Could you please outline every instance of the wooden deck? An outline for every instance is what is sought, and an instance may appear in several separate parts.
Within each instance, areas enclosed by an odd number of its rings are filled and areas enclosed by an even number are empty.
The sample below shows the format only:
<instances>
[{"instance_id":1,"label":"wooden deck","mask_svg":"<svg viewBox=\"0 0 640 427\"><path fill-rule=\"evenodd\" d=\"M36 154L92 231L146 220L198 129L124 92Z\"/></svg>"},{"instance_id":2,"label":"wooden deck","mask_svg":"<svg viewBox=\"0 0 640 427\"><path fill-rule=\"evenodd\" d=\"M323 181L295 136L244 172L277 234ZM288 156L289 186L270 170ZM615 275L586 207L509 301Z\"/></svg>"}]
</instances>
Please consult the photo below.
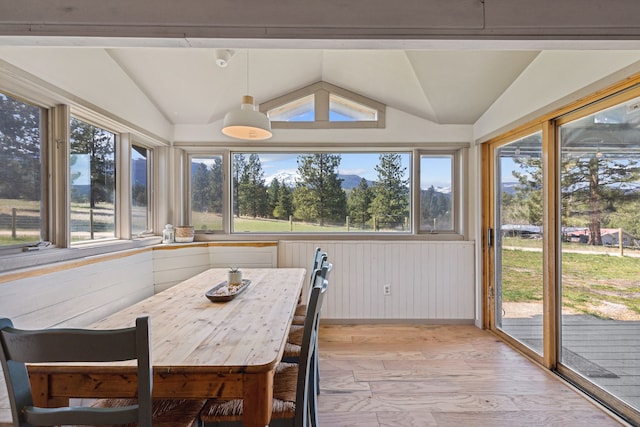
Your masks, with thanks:
<instances>
[{"instance_id":1,"label":"wooden deck","mask_svg":"<svg viewBox=\"0 0 640 427\"><path fill-rule=\"evenodd\" d=\"M488 332L469 325L325 325L320 328L320 345L321 393L319 397L320 427L475 426L596 426L601 427L625 425L564 383L557 377L534 364Z\"/></svg>"},{"instance_id":2,"label":"wooden deck","mask_svg":"<svg viewBox=\"0 0 640 427\"><path fill-rule=\"evenodd\" d=\"M563 315L561 362L608 392L636 408L640 408L640 321L622 321L602 319L586 315ZM530 347L540 352L542 345L542 322L540 316L525 318L503 318L503 330Z\"/></svg>"}]
</instances>

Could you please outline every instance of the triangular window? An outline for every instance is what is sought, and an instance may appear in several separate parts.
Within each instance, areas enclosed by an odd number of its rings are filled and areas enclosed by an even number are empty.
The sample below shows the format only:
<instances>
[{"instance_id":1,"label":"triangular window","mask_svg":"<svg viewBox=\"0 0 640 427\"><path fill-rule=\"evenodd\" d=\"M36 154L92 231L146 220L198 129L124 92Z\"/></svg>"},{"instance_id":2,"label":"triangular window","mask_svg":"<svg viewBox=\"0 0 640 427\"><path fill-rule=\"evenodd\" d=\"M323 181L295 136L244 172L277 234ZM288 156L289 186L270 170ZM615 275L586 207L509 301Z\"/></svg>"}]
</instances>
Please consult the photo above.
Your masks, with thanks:
<instances>
[{"instance_id":1,"label":"triangular window","mask_svg":"<svg viewBox=\"0 0 640 427\"><path fill-rule=\"evenodd\" d=\"M315 119L315 111L314 100L315 96L312 94L287 103L279 107L274 108L268 111L268 115L271 121L286 122L313 122Z\"/></svg>"},{"instance_id":2,"label":"triangular window","mask_svg":"<svg viewBox=\"0 0 640 427\"><path fill-rule=\"evenodd\" d=\"M377 121L378 111L373 108L343 97L334 94L330 94L329 99L329 120L332 122L346 122L369 121Z\"/></svg>"},{"instance_id":3,"label":"triangular window","mask_svg":"<svg viewBox=\"0 0 640 427\"><path fill-rule=\"evenodd\" d=\"M316 128L381 128L385 127L385 105L383 104L347 90L325 82L318 82L309 86L271 100L260 105L260 110L268 115L273 128Z\"/></svg>"}]
</instances>

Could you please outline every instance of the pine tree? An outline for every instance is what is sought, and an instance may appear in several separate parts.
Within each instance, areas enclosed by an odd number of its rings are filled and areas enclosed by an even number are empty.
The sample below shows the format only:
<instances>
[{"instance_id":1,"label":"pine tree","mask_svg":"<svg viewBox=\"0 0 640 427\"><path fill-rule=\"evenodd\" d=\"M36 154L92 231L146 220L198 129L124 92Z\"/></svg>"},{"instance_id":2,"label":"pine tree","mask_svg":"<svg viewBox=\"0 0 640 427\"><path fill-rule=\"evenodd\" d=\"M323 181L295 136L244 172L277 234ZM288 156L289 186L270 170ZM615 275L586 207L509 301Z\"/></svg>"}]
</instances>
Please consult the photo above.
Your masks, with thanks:
<instances>
[{"instance_id":1,"label":"pine tree","mask_svg":"<svg viewBox=\"0 0 640 427\"><path fill-rule=\"evenodd\" d=\"M115 134L74 118L72 118L70 131L72 164L78 156L89 156L90 175L89 204L91 208L95 208L98 203L104 202L113 203L115 192ZM72 192L72 201L77 193ZM73 201L82 201L82 194L79 200ZM74 178L72 175L72 185Z\"/></svg>"},{"instance_id":2,"label":"pine tree","mask_svg":"<svg viewBox=\"0 0 640 427\"><path fill-rule=\"evenodd\" d=\"M370 205L373 197L372 192L365 178L362 178L358 186L358 187L352 189L349 195L348 201L349 215L351 220L354 225L359 225L363 230L371 217L369 211Z\"/></svg>"},{"instance_id":3,"label":"pine tree","mask_svg":"<svg viewBox=\"0 0 640 427\"><path fill-rule=\"evenodd\" d=\"M343 221L346 215L346 195L341 186L342 180L338 178L338 168L342 157L337 154L316 153L314 154L300 155L297 160L300 179L294 192L295 216L304 221L312 221L317 222L322 226L328 221L336 222Z\"/></svg>"},{"instance_id":4,"label":"pine tree","mask_svg":"<svg viewBox=\"0 0 640 427\"><path fill-rule=\"evenodd\" d=\"M601 226L609 221L607 216L615 211L621 202L634 198L635 194L628 194L621 188L621 184L638 180L640 173L638 162L629 158L612 159L595 155L591 157L566 157L562 163L562 192L563 222L574 221L585 218L589 231L588 245L602 245Z\"/></svg>"},{"instance_id":5,"label":"pine tree","mask_svg":"<svg viewBox=\"0 0 640 427\"><path fill-rule=\"evenodd\" d=\"M404 178L406 170L402 165L402 159L399 153L386 153L379 156L379 163L375 168L378 179L376 184L373 188L374 197L369 212L375 218L377 225L392 227L403 226L405 221L409 214L409 189L408 184L409 180Z\"/></svg>"},{"instance_id":6,"label":"pine tree","mask_svg":"<svg viewBox=\"0 0 640 427\"><path fill-rule=\"evenodd\" d=\"M233 154L232 175L232 195L233 213L236 217L240 217L240 208L239 197L240 181L245 172L246 165L246 160L243 154Z\"/></svg>"},{"instance_id":7,"label":"pine tree","mask_svg":"<svg viewBox=\"0 0 640 427\"><path fill-rule=\"evenodd\" d=\"M293 206L293 194L291 190L288 186L283 184L280 188L279 192L278 201L273 211L274 218L286 220L290 218L288 217L293 214L294 211Z\"/></svg>"},{"instance_id":8,"label":"pine tree","mask_svg":"<svg viewBox=\"0 0 640 427\"><path fill-rule=\"evenodd\" d=\"M205 163L198 163L191 166L196 168L193 174L191 189L191 196L192 210L202 212L206 212L209 207L209 203L211 196L212 189L210 185L211 180L210 175L210 171Z\"/></svg>"},{"instance_id":9,"label":"pine tree","mask_svg":"<svg viewBox=\"0 0 640 427\"><path fill-rule=\"evenodd\" d=\"M254 153L250 154L243 173L240 179L238 191L239 213L250 216L254 218L267 216L267 210L268 204L264 176L259 156Z\"/></svg>"},{"instance_id":10,"label":"pine tree","mask_svg":"<svg viewBox=\"0 0 640 427\"><path fill-rule=\"evenodd\" d=\"M281 185L277 178L273 178L269 186L267 191L268 201L268 208L269 216L276 217L274 211L278 203L279 196Z\"/></svg>"},{"instance_id":11,"label":"pine tree","mask_svg":"<svg viewBox=\"0 0 640 427\"><path fill-rule=\"evenodd\" d=\"M10 199L41 200L41 156L40 109L30 105L0 94L0 148L0 159L2 163L0 170L0 197Z\"/></svg>"}]
</instances>

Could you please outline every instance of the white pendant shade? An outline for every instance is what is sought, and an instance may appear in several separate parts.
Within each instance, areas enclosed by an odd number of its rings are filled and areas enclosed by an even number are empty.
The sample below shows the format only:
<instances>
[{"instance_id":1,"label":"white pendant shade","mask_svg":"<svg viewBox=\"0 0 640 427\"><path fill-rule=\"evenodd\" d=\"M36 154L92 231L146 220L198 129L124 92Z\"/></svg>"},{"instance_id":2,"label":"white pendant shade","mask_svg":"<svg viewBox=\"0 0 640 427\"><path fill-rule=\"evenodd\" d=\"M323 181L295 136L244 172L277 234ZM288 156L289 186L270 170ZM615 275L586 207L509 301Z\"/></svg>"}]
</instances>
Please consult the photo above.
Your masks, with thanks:
<instances>
[{"instance_id":1,"label":"white pendant shade","mask_svg":"<svg viewBox=\"0 0 640 427\"><path fill-rule=\"evenodd\" d=\"M242 97L242 103L239 109L230 111L225 115L222 132L226 135L233 138L248 140L264 140L272 137L271 126L269 119L266 115L256 110L254 103L253 97L248 95Z\"/></svg>"}]
</instances>

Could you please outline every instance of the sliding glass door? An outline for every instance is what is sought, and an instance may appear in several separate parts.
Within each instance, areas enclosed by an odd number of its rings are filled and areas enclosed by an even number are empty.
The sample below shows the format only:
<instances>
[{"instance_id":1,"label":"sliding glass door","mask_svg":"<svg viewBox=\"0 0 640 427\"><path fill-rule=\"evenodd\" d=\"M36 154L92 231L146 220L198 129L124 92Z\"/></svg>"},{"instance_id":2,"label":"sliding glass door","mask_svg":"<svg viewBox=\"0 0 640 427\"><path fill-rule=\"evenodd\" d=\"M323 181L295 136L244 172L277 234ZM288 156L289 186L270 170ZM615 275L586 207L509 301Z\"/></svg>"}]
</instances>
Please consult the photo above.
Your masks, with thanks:
<instances>
[{"instance_id":1,"label":"sliding glass door","mask_svg":"<svg viewBox=\"0 0 640 427\"><path fill-rule=\"evenodd\" d=\"M640 419L640 77L637 87L580 105L553 118L489 142L483 148L483 189L484 193L483 224L485 228L485 325L544 366L555 371L587 393L637 424Z\"/></svg>"},{"instance_id":2,"label":"sliding glass door","mask_svg":"<svg viewBox=\"0 0 640 427\"><path fill-rule=\"evenodd\" d=\"M543 245L542 156L542 132L536 132L495 148L494 153L494 192L496 196L493 229L494 240L495 288L495 327L512 337L542 356L543 348Z\"/></svg>"},{"instance_id":3,"label":"sliding glass door","mask_svg":"<svg viewBox=\"0 0 640 427\"><path fill-rule=\"evenodd\" d=\"M571 372L576 381L593 385L594 390L603 390L619 399L625 405L640 409L640 97L604 108L593 108L591 113L566 117L560 123L558 133L561 150L560 163L561 223L561 337L560 360Z\"/></svg>"}]
</instances>

